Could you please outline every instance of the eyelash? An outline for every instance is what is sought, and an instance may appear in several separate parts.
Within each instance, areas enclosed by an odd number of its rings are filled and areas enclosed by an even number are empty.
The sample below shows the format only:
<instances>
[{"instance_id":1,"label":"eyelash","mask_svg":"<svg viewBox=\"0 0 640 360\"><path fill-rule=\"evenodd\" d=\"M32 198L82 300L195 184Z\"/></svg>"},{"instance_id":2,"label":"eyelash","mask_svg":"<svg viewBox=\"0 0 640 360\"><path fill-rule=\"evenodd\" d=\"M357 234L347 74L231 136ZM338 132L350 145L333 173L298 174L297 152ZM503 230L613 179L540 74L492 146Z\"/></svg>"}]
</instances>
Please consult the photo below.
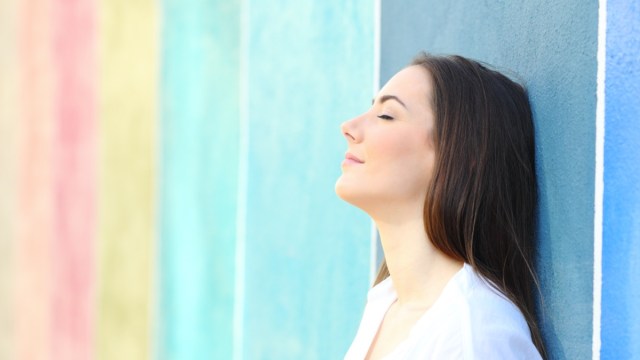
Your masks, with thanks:
<instances>
[{"instance_id":1,"label":"eyelash","mask_svg":"<svg viewBox=\"0 0 640 360\"><path fill-rule=\"evenodd\" d=\"M394 120L394 118L388 115L382 114L383 115L379 115L378 118L389 121L390 120Z\"/></svg>"}]
</instances>

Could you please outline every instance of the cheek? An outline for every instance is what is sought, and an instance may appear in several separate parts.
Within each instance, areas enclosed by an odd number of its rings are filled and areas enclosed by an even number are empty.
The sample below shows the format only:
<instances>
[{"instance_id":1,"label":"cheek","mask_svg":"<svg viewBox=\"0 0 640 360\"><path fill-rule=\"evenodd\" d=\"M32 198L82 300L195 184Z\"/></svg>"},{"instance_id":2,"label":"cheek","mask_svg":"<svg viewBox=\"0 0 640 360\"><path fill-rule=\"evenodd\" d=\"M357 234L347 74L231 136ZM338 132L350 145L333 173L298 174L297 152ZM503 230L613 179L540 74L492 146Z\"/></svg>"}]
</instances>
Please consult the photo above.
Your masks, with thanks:
<instances>
[{"instance_id":1,"label":"cheek","mask_svg":"<svg viewBox=\"0 0 640 360\"><path fill-rule=\"evenodd\" d=\"M404 134L393 134L394 136L388 136L382 137L370 148L372 163L376 169L382 171L386 169L392 173L397 172L423 172L432 166L434 154L433 150L421 133L406 133Z\"/></svg>"},{"instance_id":2,"label":"cheek","mask_svg":"<svg viewBox=\"0 0 640 360\"><path fill-rule=\"evenodd\" d=\"M426 190L432 174L435 155L433 148L427 142L426 138L420 133L407 133L381 137L372 145L370 157L372 159L369 170L371 178L376 178L379 185L390 190L394 189L399 192L412 196L421 196Z\"/></svg>"}]
</instances>

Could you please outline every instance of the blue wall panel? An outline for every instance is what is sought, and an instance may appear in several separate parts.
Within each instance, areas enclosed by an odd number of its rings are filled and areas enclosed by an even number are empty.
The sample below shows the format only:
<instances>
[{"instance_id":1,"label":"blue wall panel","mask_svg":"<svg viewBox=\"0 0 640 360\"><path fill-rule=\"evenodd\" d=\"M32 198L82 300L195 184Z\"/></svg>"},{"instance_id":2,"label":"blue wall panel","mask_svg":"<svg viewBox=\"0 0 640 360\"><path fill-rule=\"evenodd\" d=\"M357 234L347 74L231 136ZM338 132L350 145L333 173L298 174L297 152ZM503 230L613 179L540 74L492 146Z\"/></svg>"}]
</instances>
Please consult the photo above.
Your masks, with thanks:
<instances>
[{"instance_id":1,"label":"blue wall panel","mask_svg":"<svg viewBox=\"0 0 640 360\"><path fill-rule=\"evenodd\" d=\"M334 192L334 183L340 173L340 164L346 150L346 143L339 130L340 122L365 110L370 104L373 79L373 2L316 1L312 2L278 1L267 2L248 0L248 29L247 64L248 128L249 135L246 218L246 266L243 352L246 359L333 359L342 357L355 334L366 298L368 284L369 222L366 216L338 199Z\"/></svg>"},{"instance_id":2,"label":"blue wall panel","mask_svg":"<svg viewBox=\"0 0 640 360\"><path fill-rule=\"evenodd\" d=\"M487 62L510 74L516 72L529 89L535 117L537 141L537 167L540 187L539 264L543 295L543 334L552 359L584 359L591 358L593 257L593 214L596 65L598 5L596 1L586 2L580 0L511 2L497 1L462 1L452 2L405 0L382 2L381 80L385 81L422 50L433 53L460 54Z\"/></svg>"},{"instance_id":3,"label":"blue wall panel","mask_svg":"<svg viewBox=\"0 0 640 360\"><path fill-rule=\"evenodd\" d=\"M165 0L163 4L161 119L161 136L160 225L160 257L158 286L160 291L157 354L162 359L227 359L232 357L232 339L237 178L238 174L239 92L238 87L239 67L239 1L181 1Z\"/></svg>"},{"instance_id":4,"label":"blue wall panel","mask_svg":"<svg viewBox=\"0 0 640 360\"><path fill-rule=\"evenodd\" d=\"M609 0L607 11L607 35L605 127L605 147L603 231L601 359L640 359L640 287L637 282L640 277L640 151L638 147L640 140L640 2L632 0Z\"/></svg>"}]
</instances>

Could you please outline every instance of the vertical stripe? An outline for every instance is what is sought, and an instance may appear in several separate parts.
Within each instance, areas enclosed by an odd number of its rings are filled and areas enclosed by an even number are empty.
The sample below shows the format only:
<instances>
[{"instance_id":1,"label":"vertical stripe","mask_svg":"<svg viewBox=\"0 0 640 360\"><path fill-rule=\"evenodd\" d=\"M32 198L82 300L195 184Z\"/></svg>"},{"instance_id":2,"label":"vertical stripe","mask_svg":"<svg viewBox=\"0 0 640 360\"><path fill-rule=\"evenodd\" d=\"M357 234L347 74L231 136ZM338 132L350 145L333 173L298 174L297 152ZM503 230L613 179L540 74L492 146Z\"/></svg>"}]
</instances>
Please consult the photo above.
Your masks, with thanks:
<instances>
[{"instance_id":1,"label":"vertical stripe","mask_svg":"<svg viewBox=\"0 0 640 360\"><path fill-rule=\"evenodd\" d=\"M96 71L94 46L95 42L95 3L91 0L55 0L52 5L53 39L52 47L55 78L55 93L53 109L54 123L54 179L54 221L52 255L52 279L51 358L56 359L86 359L91 357L93 337L93 304L95 221L95 202L94 197L96 141L95 90L94 76Z\"/></svg>"},{"instance_id":2,"label":"vertical stripe","mask_svg":"<svg viewBox=\"0 0 640 360\"><path fill-rule=\"evenodd\" d=\"M20 3L18 22L20 26L19 31L20 61L18 102L19 109L18 117L22 125L19 148L20 155L18 176L17 207L18 214L16 248L16 286L15 301L16 327L15 358L28 360L48 358L51 351L50 315L51 305L50 252L53 226L52 159L51 151L53 146L51 57L50 28L50 15L51 5L48 0L27 0Z\"/></svg>"},{"instance_id":3,"label":"vertical stripe","mask_svg":"<svg viewBox=\"0 0 640 360\"><path fill-rule=\"evenodd\" d=\"M12 288L15 275L14 269L15 225L17 218L15 210L15 198L17 167L17 151L20 122L17 116L17 98L16 94L18 69L16 35L17 37L17 0L0 1L0 56L0 143L2 147L0 154L0 262L0 315L0 359L11 359L15 358L12 351L14 343L13 330L14 320L13 315Z\"/></svg>"},{"instance_id":4,"label":"vertical stripe","mask_svg":"<svg viewBox=\"0 0 640 360\"><path fill-rule=\"evenodd\" d=\"M380 68L381 34L381 20L382 16L381 1L383 0L373 0L373 68L373 90L372 88L374 94L377 94L381 86L380 81Z\"/></svg>"},{"instance_id":5,"label":"vertical stripe","mask_svg":"<svg viewBox=\"0 0 640 360\"><path fill-rule=\"evenodd\" d=\"M372 86L373 96L377 95L378 91L379 91L381 86L380 81L380 72L381 50L381 34L382 9L381 0L373 0L373 57L372 61L373 67L372 80L373 78Z\"/></svg>"},{"instance_id":6,"label":"vertical stripe","mask_svg":"<svg viewBox=\"0 0 640 360\"><path fill-rule=\"evenodd\" d=\"M381 16L381 0L373 0L373 72L372 76L373 80L373 97L376 96L380 88L380 54ZM379 267L384 256L383 249L382 249L377 228L373 220L370 220L370 266L369 281L371 285L375 281Z\"/></svg>"},{"instance_id":7,"label":"vertical stripe","mask_svg":"<svg viewBox=\"0 0 640 360\"><path fill-rule=\"evenodd\" d=\"M638 146L640 135L640 40L640 2L633 0L607 0L606 50L605 109L604 174L602 256L601 359L640 359L640 288L638 284L640 273L640 153Z\"/></svg>"},{"instance_id":8,"label":"vertical stripe","mask_svg":"<svg viewBox=\"0 0 640 360\"><path fill-rule=\"evenodd\" d=\"M339 127L341 122L364 111L370 101L373 81L373 2L346 2L338 0L307 2L278 1L270 2L248 0L248 36L246 85L248 140L245 238L245 283L243 358L304 359L329 359L343 357L357 329L368 286L370 251L370 221L364 213L340 200L334 190L336 180L340 175L340 164L347 146Z\"/></svg>"},{"instance_id":9,"label":"vertical stripe","mask_svg":"<svg viewBox=\"0 0 640 360\"><path fill-rule=\"evenodd\" d=\"M156 207L157 143L158 32L159 10L154 0L103 0L98 3L101 16L99 32L100 61L99 114L99 181L98 196L99 202L98 235L98 301L96 353L98 359L148 359L152 356L154 271L156 227Z\"/></svg>"},{"instance_id":10,"label":"vertical stripe","mask_svg":"<svg viewBox=\"0 0 640 360\"><path fill-rule=\"evenodd\" d=\"M245 286L246 230L247 198L249 142L249 116L250 112L249 103L249 65L248 61L249 57L250 15L250 0L240 0L240 19L239 23L240 45L239 54L240 58L239 77L239 120L238 185L236 225L235 274L233 333L233 360L244 360L244 324L245 302Z\"/></svg>"},{"instance_id":11,"label":"vertical stripe","mask_svg":"<svg viewBox=\"0 0 640 360\"><path fill-rule=\"evenodd\" d=\"M606 16L607 0L599 0L598 19L598 26L597 71L596 79L597 83L596 93L597 97L596 104L595 170L594 219L594 258L593 289L593 321L592 358L595 360L600 360L601 337L601 303L602 281L602 217L604 182L603 176L604 172L605 107L605 82L606 60Z\"/></svg>"},{"instance_id":12,"label":"vertical stripe","mask_svg":"<svg viewBox=\"0 0 640 360\"><path fill-rule=\"evenodd\" d=\"M239 1L188 1L168 0L163 2L161 106L162 155L160 220L160 313L158 357L175 359L216 358L227 359L232 357L233 331L234 261L235 257L238 156L238 106Z\"/></svg>"},{"instance_id":13,"label":"vertical stripe","mask_svg":"<svg viewBox=\"0 0 640 360\"><path fill-rule=\"evenodd\" d=\"M370 221L369 228L370 234L369 245L370 249L369 268L369 282L372 286L377 276L378 271L382 261L384 258L384 254L379 237L379 234L375 223L371 218Z\"/></svg>"}]
</instances>

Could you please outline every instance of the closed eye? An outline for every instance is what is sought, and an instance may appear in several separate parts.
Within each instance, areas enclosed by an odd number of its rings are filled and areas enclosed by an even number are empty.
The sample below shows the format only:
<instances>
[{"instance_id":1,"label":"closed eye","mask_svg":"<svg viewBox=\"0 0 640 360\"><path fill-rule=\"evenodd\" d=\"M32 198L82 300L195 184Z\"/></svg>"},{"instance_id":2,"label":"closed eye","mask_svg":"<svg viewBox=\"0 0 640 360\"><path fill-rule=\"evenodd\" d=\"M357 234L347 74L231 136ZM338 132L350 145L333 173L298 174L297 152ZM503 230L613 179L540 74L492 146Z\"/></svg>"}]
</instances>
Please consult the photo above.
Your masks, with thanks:
<instances>
[{"instance_id":1,"label":"closed eye","mask_svg":"<svg viewBox=\"0 0 640 360\"><path fill-rule=\"evenodd\" d=\"M383 115L379 115L378 118L385 120L394 120L394 118L388 115L382 114Z\"/></svg>"}]
</instances>

